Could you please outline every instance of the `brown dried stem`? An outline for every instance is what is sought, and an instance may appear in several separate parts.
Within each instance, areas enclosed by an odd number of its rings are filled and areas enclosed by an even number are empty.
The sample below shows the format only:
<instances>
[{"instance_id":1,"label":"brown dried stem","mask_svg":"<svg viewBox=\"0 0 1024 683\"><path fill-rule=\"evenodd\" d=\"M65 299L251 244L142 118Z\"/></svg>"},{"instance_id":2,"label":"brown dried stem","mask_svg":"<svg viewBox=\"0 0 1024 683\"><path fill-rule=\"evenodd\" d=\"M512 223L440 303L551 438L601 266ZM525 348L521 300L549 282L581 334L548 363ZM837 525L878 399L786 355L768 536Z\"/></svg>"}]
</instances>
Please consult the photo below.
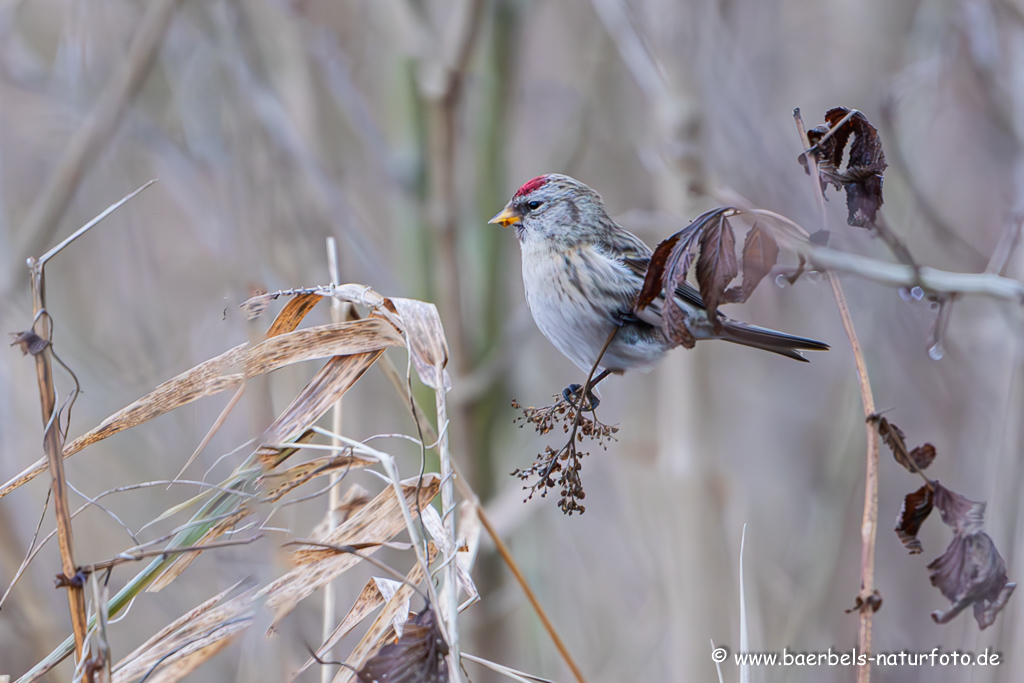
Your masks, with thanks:
<instances>
[{"instance_id":1,"label":"brown dried stem","mask_svg":"<svg viewBox=\"0 0 1024 683\"><path fill-rule=\"evenodd\" d=\"M60 431L51 360L52 349L49 343L52 324L45 308L45 283L43 263L30 258L34 318L33 333L48 343L34 355L44 427L43 444L50 472L63 578L70 580L77 572L74 556L72 525L63 460L62 436ZM85 605L83 587L79 585L67 585L70 615L75 637L75 652L81 652L85 640L87 616Z\"/></svg>"},{"instance_id":2,"label":"brown dried stem","mask_svg":"<svg viewBox=\"0 0 1024 683\"><path fill-rule=\"evenodd\" d=\"M565 646L530 587L525 577L517 566L508 549L493 526L481 507L477 504L477 513L482 525L492 539L499 554L510 570L526 596L556 648L568 666L579 683L586 683L584 676Z\"/></svg>"},{"instance_id":3,"label":"brown dried stem","mask_svg":"<svg viewBox=\"0 0 1024 683\"><path fill-rule=\"evenodd\" d=\"M873 395L863 354L843 291L837 275L829 270L828 275L844 327L853 351L866 422L865 426L867 438L865 493L861 530L862 541L861 560L861 584L857 602L860 619L858 635L858 650L865 654L870 654L871 647L873 614L878 605L874 583L874 563L878 521L878 480L879 458L878 436L873 424L867 421L875 412ZM826 221L823 195L818 173L816 155L808 152L807 157L823 227ZM795 122L805 150L809 150L811 146L798 108L794 113ZM870 682L871 662L858 666L858 683Z\"/></svg>"}]
</instances>

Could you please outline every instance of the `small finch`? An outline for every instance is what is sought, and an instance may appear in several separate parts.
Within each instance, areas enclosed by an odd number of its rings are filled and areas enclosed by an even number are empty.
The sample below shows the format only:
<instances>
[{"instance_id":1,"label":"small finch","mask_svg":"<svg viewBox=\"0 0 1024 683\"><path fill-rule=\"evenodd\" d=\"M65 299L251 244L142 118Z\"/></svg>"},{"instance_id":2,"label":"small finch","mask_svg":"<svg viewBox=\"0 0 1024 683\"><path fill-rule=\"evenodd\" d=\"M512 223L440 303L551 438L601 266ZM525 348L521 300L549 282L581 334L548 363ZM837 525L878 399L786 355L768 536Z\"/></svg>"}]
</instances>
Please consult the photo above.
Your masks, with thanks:
<instances>
[{"instance_id":1,"label":"small finch","mask_svg":"<svg viewBox=\"0 0 1024 683\"><path fill-rule=\"evenodd\" d=\"M521 247L523 279L527 301L538 328L553 345L582 370L589 373L613 329L619 329L601 358L593 385L611 373L620 374L628 370L649 371L674 344L663 334L661 317L665 294L641 312L634 312L634 303L644 282L652 251L644 242L617 224L607 213L600 195L588 186L566 175L546 174L528 181L515 193L503 210L488 222L513 227ZM697 340L720 339L772 352L806 362L798 350L829 350L827 344L735 321L718 312L718 326L712 323L698 290L686 283L675 289L670 305L679 306L685 314L687 331ZM576 385L566 390L566 396L579 390Z\"/></svg>"}]
</instances>

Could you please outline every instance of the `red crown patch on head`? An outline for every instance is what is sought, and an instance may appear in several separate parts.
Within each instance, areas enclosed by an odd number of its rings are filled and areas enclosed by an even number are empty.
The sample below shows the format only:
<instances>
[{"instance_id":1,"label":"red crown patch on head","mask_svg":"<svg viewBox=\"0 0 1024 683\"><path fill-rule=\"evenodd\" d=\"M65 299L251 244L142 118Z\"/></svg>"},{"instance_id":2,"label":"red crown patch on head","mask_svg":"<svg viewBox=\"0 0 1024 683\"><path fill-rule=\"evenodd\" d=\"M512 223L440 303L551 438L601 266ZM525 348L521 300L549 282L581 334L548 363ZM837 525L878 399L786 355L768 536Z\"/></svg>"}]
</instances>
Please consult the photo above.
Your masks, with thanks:
<instances>
[{"instance_id":1,"label":"red crown patch on head","mask_svg":"<svg viewBox=\"0 0 1024 683\"><path fill-rule=\"evenodd\" d=\"M530 180L520 187L514 196L517 197L521 197L526 195L545 185L549 180L547 175L541 175Z\"/></svg>"}]
</instances>

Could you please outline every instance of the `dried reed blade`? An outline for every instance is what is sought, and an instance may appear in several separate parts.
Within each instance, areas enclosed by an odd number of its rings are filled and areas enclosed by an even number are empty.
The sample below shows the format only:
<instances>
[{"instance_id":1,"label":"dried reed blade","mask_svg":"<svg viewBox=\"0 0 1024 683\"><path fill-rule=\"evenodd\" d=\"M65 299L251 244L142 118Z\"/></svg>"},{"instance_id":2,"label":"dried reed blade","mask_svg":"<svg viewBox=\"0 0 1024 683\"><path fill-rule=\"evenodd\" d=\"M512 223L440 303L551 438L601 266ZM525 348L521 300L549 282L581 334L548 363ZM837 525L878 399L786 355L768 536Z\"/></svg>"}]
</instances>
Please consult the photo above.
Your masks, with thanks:
<instances>
[{"instance_id":1,"label":"dried reed blade","mask_svg":"<svg viewBox=\"0 0 1024 683\"><path fill-rule=\"evenodd\" d=\"M291 440L314 425L379 358L384 350L332 357L267 430L263 436L263 443L283 443ZM267 468L274 467L283 460L279 449L264 447L257 451L258 460Z\"/></svg>"},{"instance_id":2,"label":"dried reed blade","mask_svg":"<svg viewBox=\"0 0 1024 683\"><path fill-rule=\"evenodd\" d=\"M335 551L320 549L302 549L293 554L293 559L299 566L264 587L257 596L266 599L266 605L275 611L271 631L300 602L320 587L358 563L361 558L352 554L339 554ZM324 542L341 546L361 543L386 542L406 528L403 512L393 488L388 487L346 522L332 532ZM440 486L440 477L430 472L422 480L402 483L403 494L407 505L425 508L436 495ZM371 555L377 548L368 548L364 552Z\"/></svg>"},{"instance_id":3,"label":"dried reed blade","mask_svg":"<svg viewBox=\"0 0 1024 683\"><path fill-rule=\"evenodd\" d=\"M313 459L283 470L270 472L262 475L258 481L263 482L270 485L265 499L270 502L275 502L291 491L319 476L354 469L361 469L376 464L376 461L368 457L351 454L350 455L328 456Z\"/></svg>"},{"instance_id":4,"label":"dried reed blade","mask_svg":"<svg viewBox=\"0 0 1024 683\"><path fill-rule=\"evenodd\" d=\"M171 583L199 556L202 551L198 550L177 554L170 563L148 587L146 592L158 592ZM228 531L252 512L247 508L243 508L223 518L206 530L203 534L193 545L202 545L210 543Z\"/></svg>"},{"instance_id":5,"label":"dried reed blade","mask_svg":"<svg viewBox=\"0 0 1024 683\"><path fill-rule=\"evenodd\" d=\"M347 635L360 623L364 620L378 607L384 604L385 600L378 587L376 580L371 579L367 583L349 611L316 652L316 656L322 659L343 638ZM425 576L421 565L417 562L408 573L405 578L407 584L415 586L422 582ZM303 665L292 674L292 681L317 661L311 656ZM437 547L431 543L428 548L428 555L431 562L437 557Z\"/></svg>"},{"instance_id":6,"label":"dried reed blade","mask_svg":"<svg viewBox=\"0 0 1024 683\"><path fill-rule=\"evenodd\" d=\"M99 441L153 419L183 405L241 384L246 378L269 372L297 362L347 354L370 355L390 346L403 345L404 341L388 323L377 317L357 321L319 326L279 335L250 348L248 344L243 344L202 363L162 384L153 391L107 418L96 427L66 445L63 452L66 458ZM0 499L44 471L47 463L42 458L0 487Z\"/></svg>"},{"instance_id":7,"label":"dried reed blade","mask_svg":"<svg viewBox=\"0 0 1024 683\"><path fill-rule=\"evenodd\" d=\"M211 657L232 639L250 626L253 620L253 590L247 591L214 607L213 602L220 600L228 591L222 593L177 620L173 626L162 630L160 638L153 638L115 666L114 683L126 683L137 679L159 665L170 677L162 680L177 680Z\"/></svg>"}]
</instances>

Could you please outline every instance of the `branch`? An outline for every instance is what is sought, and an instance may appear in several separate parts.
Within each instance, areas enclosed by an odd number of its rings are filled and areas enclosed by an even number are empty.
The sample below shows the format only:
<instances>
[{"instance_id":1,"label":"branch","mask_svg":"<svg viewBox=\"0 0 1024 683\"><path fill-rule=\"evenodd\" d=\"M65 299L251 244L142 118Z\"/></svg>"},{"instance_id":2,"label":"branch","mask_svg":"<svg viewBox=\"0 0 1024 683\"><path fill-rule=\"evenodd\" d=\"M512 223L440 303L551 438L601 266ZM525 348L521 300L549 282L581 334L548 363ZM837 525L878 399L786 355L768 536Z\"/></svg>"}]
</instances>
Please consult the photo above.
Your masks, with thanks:
<instances>
[{"instance_id":1,"label":"branch","mask_svg":"<svg viewBox=\"0 0 1024 683\"><path fill-rule=\"evenodd\" d=\"M862 540L861 563L861 585L856 603L859 613L858 650L866 655L871 649L873 614L879 603L874 584L874 566L878 511L878 474L879 458L878 437L873 424L866 421L867 437L865 492L861 531ZM843 324L853 352L863 406L866 419L874 414L874 402L865 360L839 280L833 269L828 274ZM822 222L823 229L826 225L823 194L815 155L809 151L806 155ZM811 146L798 108L793 115L805 150L810 150ZM857 683L869 683L872 663L868 662L858 666ZM911 274L914 284L920 284L920 269L907 265L901 265Z\"/></svg>"},{"instance_id":2,"label":"branch","mask_svg":"<svg viewBox=\"0 0 1024 683\"><path fill-rule=\"evenodd\" d=\"M938 294L978 294L1024 304L1024 282L991 273L963 273L923 267L916 270L911 266L894 263L829 248L816 246L806 242L792 241L792 247L816 270L848 273L883 285L912 287L918 286L927 291Z\"/></svg>"},{"instance_id":3,"label":"branch","mask_svg":"<svg viewBox=\"0 0 1024 683\"><path fill-rule=\"evenodd\" d=\"M883 285L897 287L920 287L930 293L952 295L982 295L1024 304L1024 282L988 271L981 273L963 273L922 266L916 269L912 266L815 245L807 240L808 231L790 219L772 211L755 208L753 204L730 188L720 188L717 196L747 213L772 219L787 228L778 232L778 236L814 270L844 272Z\"/></svg>"}]
</instances>

